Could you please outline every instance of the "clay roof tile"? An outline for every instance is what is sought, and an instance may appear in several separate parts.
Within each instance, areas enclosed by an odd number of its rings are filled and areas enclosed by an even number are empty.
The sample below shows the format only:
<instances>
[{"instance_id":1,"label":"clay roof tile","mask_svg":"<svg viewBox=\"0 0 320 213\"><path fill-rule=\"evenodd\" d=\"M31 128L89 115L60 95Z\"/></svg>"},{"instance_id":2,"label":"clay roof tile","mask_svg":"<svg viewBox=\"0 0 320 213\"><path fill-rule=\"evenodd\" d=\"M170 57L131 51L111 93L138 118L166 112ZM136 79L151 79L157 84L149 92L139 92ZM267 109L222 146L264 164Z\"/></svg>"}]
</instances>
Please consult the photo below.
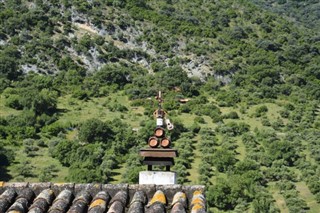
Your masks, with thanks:
<instances>
[{"instance_id":1,"label":"clay roof tile","mask_svg":"<svg viewBox=\"0 0 320 213\"><path fill-rule=\"evenodd\" d=\"M144 211L144 206L146 202L146 196L144 192L142 191L137 191L134 195L129 208L128 213L139 213Z\"/></svg>"},{"instance_id":2,"label":"clay roof tile","mask_svg":"<svg viewBox=\"0 0 320 213\"><path fill-rule=\"evenodd\" d=\"M202 213L206 212L206 201L204 191L204 186L161 185L151 185L137 184L133 185L123 184L85 184L63 183L11 183L3 182L0 186L0 212L13 213L22 213L26 212L35 213L63 213L67 212L88 213L120 213L124 212L135 213L164 213L168 212L175 213Z\"/></svg>"},{"instance_id":3,"label":"clay roof tile","mask_svg":"<svg viewBox=\"0 0 320 213\"><path fill-rule=\"evenodd\" d=\"M109 202L110 198L110 197L106 192L102 191L101 191L97 193L90 205L88 211L88 213L102 213L106 211L108 202Z\"/></svg>"},{"instance_id":4,"label":"clay roof tile","mask_svg":"<svg viewBox=\"0 0 320 213\"><path fill-rule=\"evenodd\" d=\"M16 193L14 189L10 188L5 191L5 192L0 195L0 211L2 210L4 212L7 210L14 201L15 196L16 198Z\"/></svg>"}]
</instances>

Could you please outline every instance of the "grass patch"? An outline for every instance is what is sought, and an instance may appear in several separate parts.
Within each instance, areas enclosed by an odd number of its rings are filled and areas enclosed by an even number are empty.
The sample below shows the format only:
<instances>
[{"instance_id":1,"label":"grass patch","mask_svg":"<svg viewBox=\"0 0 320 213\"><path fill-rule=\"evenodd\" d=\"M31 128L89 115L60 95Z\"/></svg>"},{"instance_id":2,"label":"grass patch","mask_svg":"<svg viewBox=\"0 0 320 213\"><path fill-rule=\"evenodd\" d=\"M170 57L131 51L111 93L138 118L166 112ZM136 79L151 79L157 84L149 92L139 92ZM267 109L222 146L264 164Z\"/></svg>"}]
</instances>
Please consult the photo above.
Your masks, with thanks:
<instances>
[{"instance_id":1,"label":"grass patch","mask_svg":"<svg viewBox=\"0 0 320 213\"><path fill-rule=\"evenodd\" d=\"M16 110L5 106L5 99L3 95L1 95L0 98L0 117L6 117L12 115L17 115L21 114L21 111Z\"/></svg>"},{"instance_id":2,"label":"grass patch","mask_svg":"<svg viewBox=\"0 0 320 213\"><path fill-rule=\"evenodd\" d=\"M236 148L236 152L238 153L237 157L239 161L240 159L240 161L245 159L246 155L246 149L241 139L242 138L237 138L236 140L236 144L239 146Z\"/></svg>"},{"instance_id":3,"label":"grass patch","mask_svg":"<svg viewBox=\"0 0 320 213\"><path fill-rule=\"evenodd\" d=\"M200 159L201 154L198 149L195 149L193 152L193 154L194 158L192 163L191 164L191 169L188 169L189 174L188 180L191 182L187 183L191 185L199 184L199 173L198 169L200 164L201 164L201 157ZM197 146L196 143L195 146Z\"/></svg>"},{"instance_id":4,"label":"grass patch","mask_svg":"<svg viewBox=\"0 0 320 213\"><path fill-rule=\"evenodd\" d=\"M114 94L111 96L98 98L94 98L87 101L82 101L72 98L69 94L68 96L60 97L58 101L58 109L64 113L60 114L59 122L63 124L74 123L80 123L86 120L93 118L98 118L103 121L110 121L114 119L119 118L125 121L130 125L134 127L140 127L140 122L146 118L143 114L144 109L141 107L130 107L130 103L127 96ZM111 111L108 109L108 105L113 105L117 103L127 107L128 111L123 112L115 111Z\"/></svg>"},{"instance_id":5,"label":"grass patch","mask_svg":"<svg viewBox=\"0 0 320 213\"><path fill-rule=\"evenodd\" d=\"M320 204L316 202L315 197L310 191L305 182L297 182L296 184L296 188L299 192L300 193L300 197L306 201L309 208L311 209L307 212L314 213L315 213L319 212L320 206Z\"/></svg>"},{"instance_id":6,"label":"grass patch","mask_svg":"<svg viewBox=\"0 0 320 213\"><path fill-rule=\"evenodd\" d=\"M268 189L269 191L272 195L275 200L275 203L278 208L279 208L281 213L289 213L289 209L288 209L284 198L279 192L279 191L275 185L275 183L273 182L268 184Z\"/></svg>"},{"instance_id":7,"label":"grass patch","mask_svg":"<svg viewBox=\"0 0 320 213\"><path fill-rule=\"evenodd\" d=\"M120 167L118 169L114 169L113 172L116 175L112 176L112 178L113 180L109 183L114 184L116 184L123 183L122 178L125 172L125 163L122 164L118 166Z\"/></svg>"},{"instance_id":8,"label":"grass patch","mask_svg":"<svg viewBox=\"0 0 320 213\"><path fill-rule=\"evenodd\" d=\"M105 97L95 98L85 101L75 99L69 95L58 98L59 120L60 124L69 124L71 123L78 124L91 118L97 118L103 121L110 121L116 118L120 118L134 128L139 128L142 121L146 121L153 119L151 115L145 116L143 107L132 107L127 96L120 92ZM34 157L27 157L23 150L23 146L18 148L14 146L16 159L14 163L8 167L9 174L13 177L10 181L21 181L21 176L18 176L16 169L19 163L28 160L33 167L34 177L23 178L23 181L38 182L40 173L50 165L54 165L56 169L52 182L65 182L68 175L68 168L61 165L58 160L51 157L48 148L40 148ZM286 119L281 118L280 113L283 104L266 103L247 107L245 112L239 107L220 107L223 116L233 111L239 115L239 119L223 119L222 123L237 122L235 123L243 122L250 125L250 130L266 128L271 128L262 125L261 118L254 116L255 110L259 107L263 105L267 106L268 110L265 115L272 123L280 117L286 124ZM198 144L201 139L199 135L191 140L195 148L193 151L193 158L190 169L188 169L189 175L187 185L199 184L199 173L198 169L201 162L201 153L199 149ZM304 182L299 182L295 184L300 194L301 198L305 200L310 208L309 212L314 213L320 208L320 205L316 202L315 197L310 191ZM175 119L181 121L186 128L190 128L194 123L195 118L199 116L193 114L172 112L168 114L168 118L172 118L174 124ZM276 206L284 213L289 212L284 198L280 193L274 182L269 184L268 189L276 201ZM114 170L113 180L109 183L117 184L123 182L123 176L125 173L125 163L122 163L119 168ZM18 115L22 112L4 106L4 97L0 97L0 116ZM246 158L246 149L240 137L234 138L238 146L235 151L237 152L236 158L241 161ZM201 128L215 129L218 124L213 122L209 116L202 116L205 122L200 124ZM227 178L227 174L218 172L213 167L214 173L210 180L212 184L215 184L217 178ZM120 104L126 107L128 111L111 111L108 105ZM69 141L77 138L78 131L76 129L67 131L66 137ZM306 155L309 162L315 163L308 149L302 150ZM219 142L222 136L218 134L216 137ZM306 142L302 140L302 145L307 146ZM214 212L223 212L217 210L215 207ZM215 148L220 149L221 145ZM209 100L214 101L214 99Z\"/></svg>"},{"instance_id":9,"label":"grass patch","mask_svg":"<svg viewBox=\"0 0 320 213\"><path fill-rule=\"evenodd\" d=\"M9 181L17 182L21 181L32 182L39 182L39 176L44 169L44 168L50 166L48 165L52 165L55 167L55 171L51 173L55 176L49 181L56 182L66 182L66 178L68 174L68 169L67 167L63 167L58 160L51 157L50 157L48 148L41 148L36 152L34 157L26 157L26 155L23 150L22 146L15 154L15 163L11 164L8 168L9 172L9 175L13 177L14 178ZM30 165L33 167L32 170L32 176L21 179L22 177L17 175L17 170L16 170L19 163L23 162L26 161L30 161Z\"/></svg>"}]
</instances>

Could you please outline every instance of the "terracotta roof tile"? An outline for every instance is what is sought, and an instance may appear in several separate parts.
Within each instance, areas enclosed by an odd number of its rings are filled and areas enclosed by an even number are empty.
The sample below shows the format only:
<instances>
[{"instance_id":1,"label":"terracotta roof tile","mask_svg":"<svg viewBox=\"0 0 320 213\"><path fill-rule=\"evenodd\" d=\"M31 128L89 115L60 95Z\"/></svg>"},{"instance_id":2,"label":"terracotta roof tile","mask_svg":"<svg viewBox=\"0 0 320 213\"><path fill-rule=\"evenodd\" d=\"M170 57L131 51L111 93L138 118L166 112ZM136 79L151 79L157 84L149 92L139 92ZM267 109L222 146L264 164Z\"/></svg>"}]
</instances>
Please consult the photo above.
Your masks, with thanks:
<instances>
[{"instance_id":1,"label":"terracotta roof tile","mask_svg":"<svg viewBox=\"0 0 320 213\"><path fill-rule=\"evenodd\" d=\"M5 192L1 194L0 199L0 210L4 210L8 209L13 202L14 202L14 198L16 197L16 193L14 189L10 188L5 191Z\"/></svg>"},{"instance_id":2,"label":"terracotta roof tile","mask_svg":"<svg viewBox=\"0 0 320 213\"><path fill-rule=\"evenodd\" d=\"M102 213L106 211L108 202L109 202L110 198L110 196L106 193L108 192L101 191L97 193L97 194L93 199L93 200L90 205L88 211L88 213Z\"/></svg>"},{"instance_id":3,"label":"terracotta roof tile","mask_svg":"<svg viewBox=\"0 0 320 213\"><path fill-rule=\"evenodd\" d=\"M66 212L73 213L120 213L124 212L135 213L164 213L168 212L175 213L185 213L189 212L196 213L202 213L206 212L206 203L203 186L162 185L152 185L104 184L98 184L50 183L5 183L0 184L0 212L3 213L24 213L28 212L33 213L62 213Z\"/></svg>"},{"instance_id":4,"label":"terracotta roof tile","mask_svg":"<svg viewBox=\"0 0 320 213\"><path fill-rule=\"evenodd\" d=\"M112 213L123 212L123 211L126 206L128 195L129 194L125 191L124 190L117 192L115 196L111 199L109 206L109 208L108 213Z\"/></svg>"},{"instance_id":5,"label":"terracotta roof tile","mask_svg":"<svg viewBox=\"0 0 320 213\"><path fill-rule=\"evenodd\" d=\"M49 182L44 182L46 183L30 183L29 182L28 187L32 189L36 196L38 196L43 190L48 189L52 189L51 185L53 185Z\"/></svg>"},{"instance_id":6,"label":"terracotta roof tile","mask_svg":"<svg viewBox=\"0 0 320 213\"><path fill-rule=\"evenodd\" d=\"M26 188L22 189L18 195L18 196L15 201L10 207L7 212L9 213L26 212L27 212L29 206L32 202L34 197L35 196L33 190L29 188Z\"/></svg>"},{"instance_id":7,"label":"terracotta roof tile","mask_svg":"<svg viewBox=\"0 0 320 213\"><path fill-rule=\"evenodd\" d=\"M53 201L54 197L54 195L53 190L49 189L44 189L36 198L33 202L29 209L29 213L38 213L47 212L47 211L51 205Z\"/></svg>"},{"instance_id":8,"label":"terracotta roof tile","mask_svg":"<svg viewBox=\"0 0 320 213\"><path fill-rule=\"evenodd\" d=\"M135 193L135 192L139 191L143 191L145 193L146 197L147 200L151 200L153 196L156 191L156 185L152 184L132 184L134 185L129 185L128 190L129 188L129 197L132 199ZM131 200L130 201L131 203Z\"/></svg>"},{"instance_id":9,"label":"terracotta roof tile","mask_svg":"<svg viewBox=\"0 0 320 213\"><path fill-rule=\"evenodd\" d=\"M132 200L129 206L130 206L128 213L137 213L144 212L144 207L147 201L147 199L145 193L142 191L136 191L134 195Z\"/></svg>"},{"instance_id":10,"label":"terracotta roof tile","mask_svg":"<svg viewBox=\"0 0 320 213\"><path fill-rule=\"evenodd\" d=\"M73 197L72 191L69 190L69 189L65 189L58 193L58 195L54 201L51 207L48 212L51 213L55 213L66 212L70 205L71 201Z\"/></svg>"},{"instance_id":11,"label":"terracotta roof tile","mask_svg":"<svg viewBox=\"0 0 320 213\"><path fill-rule=\"evenodd\" d=\"M171 213L186 213L186 208L180 203L176 203L173 207L171 211Z\"/></svg>"},{"instance_id":12,"label":"terracotta roof tile","mask_svg":"<svg viewBox=\"0 0 320 213\"><path fill-rule=\"evenodd\" d=\"M89 192L92 197L93 197L99 192L102 190L102 184L75 184L74 187L74 192L77 194L82 191L85 191Z\"/></svg>"},{"instance_id":13,"label":"terracotta roof tile","mask_svg":"<svg viewBox=\"0 0 320 213\"><path fill-rule=\"evenodd\" d=\"M183 192L177 192L174 196L171 206L172 207L172 211L170 212L175 213L181 213L185 212L186 207L187 209L187 205L186 194Z\"/></svg>"},{"instance_id":14,"label":"terracotta roof tile","mask_svg":"<svg viewBox=\"0 0 320 213\"><path fill-rule=\"evenodd\" d=\"M73 192L74 190L74 188L75 184L73 183L53 183L55 184L51 184L50 187L54 192L55 195L57 195L62 191L66 189Z\"/></svg>"},{"instance_id":15,"label":"terracotta roof tile","mask_svg":"<svg viewBox=\"0 0 320 213\"><path fill-rule=\"evenodd\" d=\"M203 213L205 212L205 208L206 202L205 198L202 192L200 191L195 191L193 194L192 200L191 202L191 206L192 210L191 213Z\"/></svg>"},{"instance_id":16,"label":"terracotta roof tile","mask_svg":"<svg viewBox=\"0 0 320 213\"><path fill-rule=\"evenodd\" d=\"M84 190L84 191L79 192L73 202L71 207L68 212L68 213L72 213L87 212L88 206L89 205L92 198L89 192Z\"/></svg>"},{"instance_id":17,"label":"terracotta roof tile","mask_svg":"<svg viewBox=\"0 0 320 213\"><path fill-rule=\"evenodd\" d=\"M166 212L165 206L161 203L156 203L151 206L147 208L145 212L148 213L162 213Z\"/></svg>"},{"instance_id":18,"label":"terracotta roof tile","mask_svg":"<svg viewBox=\"0 0 320 213\"><path fill-rule=\"evenodd\" d=\"M150 202L148 203L147 207L146 212L159 213L165 212L165 207L167 203L167 200L164 193L160 190L158 190L154 195Z\"/></svg>"}]
</instances>

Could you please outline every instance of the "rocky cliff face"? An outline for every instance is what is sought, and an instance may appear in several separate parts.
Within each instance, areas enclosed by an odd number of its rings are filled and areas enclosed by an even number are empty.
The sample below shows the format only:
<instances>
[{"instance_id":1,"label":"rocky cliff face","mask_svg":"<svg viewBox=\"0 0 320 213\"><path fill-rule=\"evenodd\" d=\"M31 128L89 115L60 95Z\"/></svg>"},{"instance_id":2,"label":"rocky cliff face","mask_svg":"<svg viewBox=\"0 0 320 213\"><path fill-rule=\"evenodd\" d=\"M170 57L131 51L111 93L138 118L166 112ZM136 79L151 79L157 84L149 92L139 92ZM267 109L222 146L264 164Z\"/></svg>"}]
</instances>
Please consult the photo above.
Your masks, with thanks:
<instances>
[{"instance_id":1,"label":"rocky cliff face","mask_svg":"<svg viewBox=\"0 0 320 213\"><path fill-rule=\"evenodd\" d=\"M89 72L94 72L109 63L115 63L119 62L133 64L147 69L149 73L156 72L163 67L177 63L191 76L195 76L202 79L214 70L210 64L212 57L207 54L196 54L189 48L195 43L197 38L173 35L163 27L159 28L156 24L146 20L135 19L120 8L97 2L87 1L81 1L83 5L45 1L33 2L22 1L20 8L15 8L2 0L1 7L11 13L3 25L3 29L9 26L13 28L11 32L4 29L0 37L0 46L14 45L19 53L19 69L25 73L33 72L45 74L54 74L60 71L69 69L69 63L82 67ZM17 26L20 21L24 23Z\"/></svg>"},{"instance_id":2,"label":"rocky cliff face","mask_svg":"<svg viewBox=\"0 0 320 213\"><path fill-rule=\"evenodd\" d=\"M0 47L12 51L19 69L25 73L33 71L39 73L50 74L75 69L83 69L88 73L97 71L107 64L116 63L131 65L146 69L149 73L158 72L169 66L177 65L187 72L189 77L195 77L203 80L210 76L214 76L224 84L229 83L233 75L240 70L245 70L249 66L275 63L278 59L281 66L288 66L282 61L289 61L292 54L292 45L301 43L305 32L311 39L314 33L297 31L292 24L272 14L266 13L248 2L221 1L217 2L205 1L190 2L180 1L148 1L147 3L138 1L107 1L97 0L93 1L81 0L70 3L62 1L26 1L22 0L20 6L4 1L0 1L1 15ZM306 47L307 51L314 50L318 47Z\"/></svg>"}]
</instances>

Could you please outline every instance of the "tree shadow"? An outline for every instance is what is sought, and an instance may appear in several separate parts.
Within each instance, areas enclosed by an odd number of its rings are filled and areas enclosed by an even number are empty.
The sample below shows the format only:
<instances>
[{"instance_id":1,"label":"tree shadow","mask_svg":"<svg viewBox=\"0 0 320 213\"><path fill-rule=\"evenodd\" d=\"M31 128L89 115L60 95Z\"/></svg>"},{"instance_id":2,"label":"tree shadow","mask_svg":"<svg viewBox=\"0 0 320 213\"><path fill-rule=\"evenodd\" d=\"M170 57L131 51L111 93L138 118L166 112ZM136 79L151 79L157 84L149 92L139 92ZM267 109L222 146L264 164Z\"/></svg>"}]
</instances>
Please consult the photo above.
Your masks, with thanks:
<instances>
[{"instance_id":1,"label":"tree shadow","mask_svg":"<svg viewBox=\"0 0 320 213\"><path fill-rule=\"evenodd\" d=\"M8 171L7 167L10 163L10 162L7 156L3 154L0 154L0 181L9 181L12 177L12 176L8 174Z\"/></svg>"},{"instance_id":2,"label":"tree shadow","mask_svg":"<svg viewBox=\"0 0 320 213\"><path fill-rule=\"evenodd\" d=\"M34 157L40 156L44 156L42 154L34 153L29 153L28 152L27 157L33 158Z\"/></svg>"},{"instance_id":3,"label":"tree shadow","mask_svg":"<svg viewBox=\"0 0 320 213\"><path fill-rule=\"evenodd\" d=\"M62 108L64 109L58 108L56 109L55 109L53 113L50 115L56 114L59 118L61 116L65 113L70 112L70 111L71 110L67 109Z\"/></svg>"},{"instance_id":4,"label":"tree shadow","mask_svg":"<svg viewBox=\"0 0 320 213\"><path fill-rule=\"evenodd\" d=\"M12 176L8 174L8 170L5 168L4 167L0 167L0 181L8 181L12 179Z\"/></svg>"},{"instance_id":5,"label":"tree shadow","mask_svg":"<svg viewBox=\"0 0 320 213\"><path fill-rule=\"evenodd\" d=\"M109 182L109 183L118 180L114 178L116 176L121 174L118 172L114 172L113 170L108 178L107 176L107 182Z\"/></svg>"}]
</instances>

